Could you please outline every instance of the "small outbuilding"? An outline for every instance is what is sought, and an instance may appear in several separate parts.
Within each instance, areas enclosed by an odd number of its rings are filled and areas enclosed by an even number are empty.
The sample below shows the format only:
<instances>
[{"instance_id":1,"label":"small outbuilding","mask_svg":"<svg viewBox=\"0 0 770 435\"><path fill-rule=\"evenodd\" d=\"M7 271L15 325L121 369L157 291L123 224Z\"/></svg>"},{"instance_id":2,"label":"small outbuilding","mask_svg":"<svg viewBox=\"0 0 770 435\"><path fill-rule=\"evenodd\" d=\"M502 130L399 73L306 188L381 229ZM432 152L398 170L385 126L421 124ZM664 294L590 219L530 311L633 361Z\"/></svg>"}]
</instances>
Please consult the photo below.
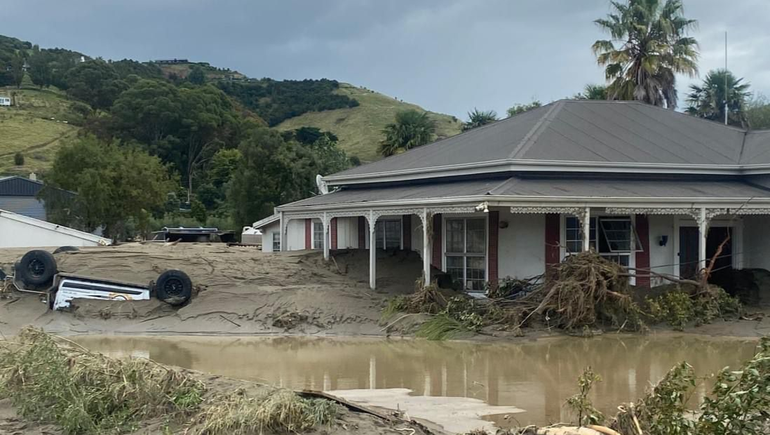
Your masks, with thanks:
<instances>
[{"instance_id":1,"label":"small outbuilding","mask_svg":"<svg viewBox=\"0 0 770 435\"><path fill-rule=\"evenodd\" d=\"M98 246L106 246L111 244L112 240L63 226L0 209L0 248L27 248L73 246L79 247Z\"/></svg>"},{"instance_id":2,"label":"small outbuilding","mask_svg":"<svg viewBox=\"0 0 770 435\"><path fill-rule=\"evenodd\" d=\"M0 96L0 106L11 106L12 104L12 99L9 97L4 96Z\"/></svg>"}]
</instances>

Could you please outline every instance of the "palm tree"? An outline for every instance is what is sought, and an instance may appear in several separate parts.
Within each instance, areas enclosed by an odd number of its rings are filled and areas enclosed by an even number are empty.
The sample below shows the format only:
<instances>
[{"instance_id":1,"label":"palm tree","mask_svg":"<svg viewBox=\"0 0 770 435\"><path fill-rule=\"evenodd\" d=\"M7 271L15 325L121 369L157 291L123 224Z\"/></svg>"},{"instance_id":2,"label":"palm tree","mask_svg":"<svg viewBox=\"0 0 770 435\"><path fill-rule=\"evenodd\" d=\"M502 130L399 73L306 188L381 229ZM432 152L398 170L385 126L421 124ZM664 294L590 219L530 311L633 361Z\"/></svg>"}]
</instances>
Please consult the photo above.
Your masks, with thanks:
<instances>
[{"instance_id":1,"label":"palm tree","mask_svg":"<svg viewBox=\"0 0 770 435\"><path fill-rule=\"evenodd\" d=\"M477 109L475 107L473 111L468 113L469 121L463 124L462 131L467 131L472 129L478 127L491 123L497 120L497 114L494 110L484 111L480 111Z\"/></svg>"},{"instance_id":2,"label":"palm tree","mask_svg":"<svg viewBox=\"0 0 770 435\"><path fill-rule=\"evenodd\" d=\"M673 109L677 107L677 95L675 85L675 74L686 74L690 76L697 74L697 42L694 38L686 36L687 32L696 26L697 22L683 17L682 0L628 0L627 4L612 0L613 13L608 14L607 18L594 20L596 24L612 37L607 40L597 40L592 47L599 65L605 67L605 77L609 81L608 94L609 99L637 100L658 106L663 106Z\"/></svg>"},{"instance_id":3,"label":"palm tree","mask_svg":"<svg viewBox=\"0 0 770 435\"><path fill-rule=\"evenodd\" d=\"M727 102L728 118L728 124L748 128L746 109L746 103L751 94L747 89L751 86L747 83L742 83L743 78L736 78L730 71L723 69L709 71L701 85L690 85L691 91L687 98L688 106L686 111L690 114L703 118L721 122L725 120L725 102ZM727 93L725 93L725 84L727 84Z\"/></svg>"},{"instance_id":4,"label":"palm tree","mask_svg":"<svg viewBox=\"0 0 770 435\"><path fill-rule=\"evenodd\" d=\"M389 156L403 152L412 148L418 147L426 144L433 140L436 128L434 121L429 118L427 112L420 112L416 110L406 110L397 113L395 117L395 122L387 125L382 131L385 136L380 145L380 151L383 156Z\"/></svg>"},{"instance_id":5,"label":"palm tree","mask_svg":"<svg viewBox=\"0 0 770 435\"><path fill-rule=\"evenodd\" d=\"M607 86L603 85L587 84L582 92L577 94L573 97L574 99L585 100L608 100L608 95Z\"/></svg>"}]
</instances>

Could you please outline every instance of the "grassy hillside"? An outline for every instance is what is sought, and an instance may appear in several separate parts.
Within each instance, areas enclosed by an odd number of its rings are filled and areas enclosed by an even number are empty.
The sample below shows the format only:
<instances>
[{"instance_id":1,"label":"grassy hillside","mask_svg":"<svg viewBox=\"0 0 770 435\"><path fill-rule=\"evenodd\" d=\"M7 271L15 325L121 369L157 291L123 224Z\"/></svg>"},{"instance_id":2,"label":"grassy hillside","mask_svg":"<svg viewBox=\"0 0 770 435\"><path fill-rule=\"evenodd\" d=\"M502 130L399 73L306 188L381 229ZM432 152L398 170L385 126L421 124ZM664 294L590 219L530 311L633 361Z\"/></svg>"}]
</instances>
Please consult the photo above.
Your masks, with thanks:
<instances>
[{"instance_id":1,"label":"grassy hillside","mask_svg":"<svg viewBox=\"0 0 770 435\"><path fill-rule=\"evenodd\" d=\"M357 107L306 113L297 117L291 118L279 124L276 128L280 130L291 130L306 126L314 127L334 133L339 139L339 144L350 156L357 156L364 162L373 161L381 158L377 151L382 135L381 131L389 123L393 122L396 112L408 109L425 110L416 105L400 101L379 93L347 84L341 83L337 92L355 99L361 104ZM442 138L458 134L461 129L461 122L452 116L429 112L432 119L436 121L438 138Z\"/></svg>"},{"instance_id":2,"label":"grassy hillside","mask_svg":"<svg viewBox=\"0 0 770 435\"><path fill-rule=\"evenodd\" d=\"M77 116L70 109L72 103L59 91L51 90L0 88L0 95L10 96L13 92L17 105L12 107L0 107L0 174L15 174L26 175L31 172L42 173L51 166L55 153L63 139L75 135L80 128L70 123L77 120ZM14 155L20 151L26 160L23 166L15 166Z\"/></svg>"}]
</instances>

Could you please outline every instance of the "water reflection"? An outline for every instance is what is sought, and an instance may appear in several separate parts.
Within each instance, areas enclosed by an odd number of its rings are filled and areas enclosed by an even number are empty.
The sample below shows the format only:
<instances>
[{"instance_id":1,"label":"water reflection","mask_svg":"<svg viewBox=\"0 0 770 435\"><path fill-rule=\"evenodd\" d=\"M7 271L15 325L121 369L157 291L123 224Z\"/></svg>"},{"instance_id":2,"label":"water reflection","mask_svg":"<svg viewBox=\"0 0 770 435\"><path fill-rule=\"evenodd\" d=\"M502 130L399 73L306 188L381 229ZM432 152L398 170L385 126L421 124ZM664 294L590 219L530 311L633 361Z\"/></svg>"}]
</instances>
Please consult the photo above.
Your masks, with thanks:
<instances>
[{"instance_id":1,"label":"water reflection","mask_svg":"<svg viewBox=\"0 0 770 435\"><path fill-rule=\"evenodd\" d=\"M713 340L689 337L675 338L635 337L564 338L512 344L442 343L411 340L350 340L295 338L248 338L172 337L168 338L82 337L76 340L90 348L110 354L133 354L146 355L160 362L231 377L268 382L285 387L330 390L409 388L415 395L477 398L489 404L515 406L526 411L515 416L521 424L540 424L571 419L561 405L575 390L576 380L583 368L590 365L604 378L595 388L593 397L600 410L611 413L619 403L637 399L651 382L656 382L676 363L686 360L694 366L699 377L711 374L728 365L735 366L752 355L757 342L746 340ZM711 384L697 387L694 400L701 400Z\"/></svg>"}]
</instances>

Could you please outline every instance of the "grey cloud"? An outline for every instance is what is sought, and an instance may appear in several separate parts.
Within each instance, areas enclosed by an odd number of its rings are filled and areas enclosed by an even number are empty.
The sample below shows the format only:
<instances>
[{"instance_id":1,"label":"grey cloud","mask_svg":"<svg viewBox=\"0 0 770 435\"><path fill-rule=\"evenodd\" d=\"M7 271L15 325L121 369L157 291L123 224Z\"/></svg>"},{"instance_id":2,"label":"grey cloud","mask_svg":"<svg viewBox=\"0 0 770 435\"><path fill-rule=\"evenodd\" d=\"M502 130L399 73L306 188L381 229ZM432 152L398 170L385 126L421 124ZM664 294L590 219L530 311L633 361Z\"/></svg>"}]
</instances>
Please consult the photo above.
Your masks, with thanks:
<instances>
[{"instance_id":1,"label":"grey cloud","mask_svg":"<svg viewBox=\"0 0 770 435\"><path fill-rule=\"evenodd\" d=\"M48 46L61 46L112 59L131 58L142 60L164 57L185 57L239 70L251 76L296 79L328 77L371 88L432 109L462 117L474 107L502 112L511 105L537 99L545 102L574 95L586 84L603 82L603 74L589 48L593 41L604 37L592 21L610 11L607 0L484 0L392 0L260 1L238 0L139 0L129 1L81 0L3 0L0 16L5 27L0 32ZM770 93L770 58L765 54L770 38L770 3L765 0L685 0L688 15L701 23L694 35L701 42L701 74L722 66L724 29L730 34L730 69L750 82L755 92ZM683 77L679 81L680 94L685 93L688 85L700 79ZM29 16L36 17L31 26Z\"/></svg>"}]
</instances>

